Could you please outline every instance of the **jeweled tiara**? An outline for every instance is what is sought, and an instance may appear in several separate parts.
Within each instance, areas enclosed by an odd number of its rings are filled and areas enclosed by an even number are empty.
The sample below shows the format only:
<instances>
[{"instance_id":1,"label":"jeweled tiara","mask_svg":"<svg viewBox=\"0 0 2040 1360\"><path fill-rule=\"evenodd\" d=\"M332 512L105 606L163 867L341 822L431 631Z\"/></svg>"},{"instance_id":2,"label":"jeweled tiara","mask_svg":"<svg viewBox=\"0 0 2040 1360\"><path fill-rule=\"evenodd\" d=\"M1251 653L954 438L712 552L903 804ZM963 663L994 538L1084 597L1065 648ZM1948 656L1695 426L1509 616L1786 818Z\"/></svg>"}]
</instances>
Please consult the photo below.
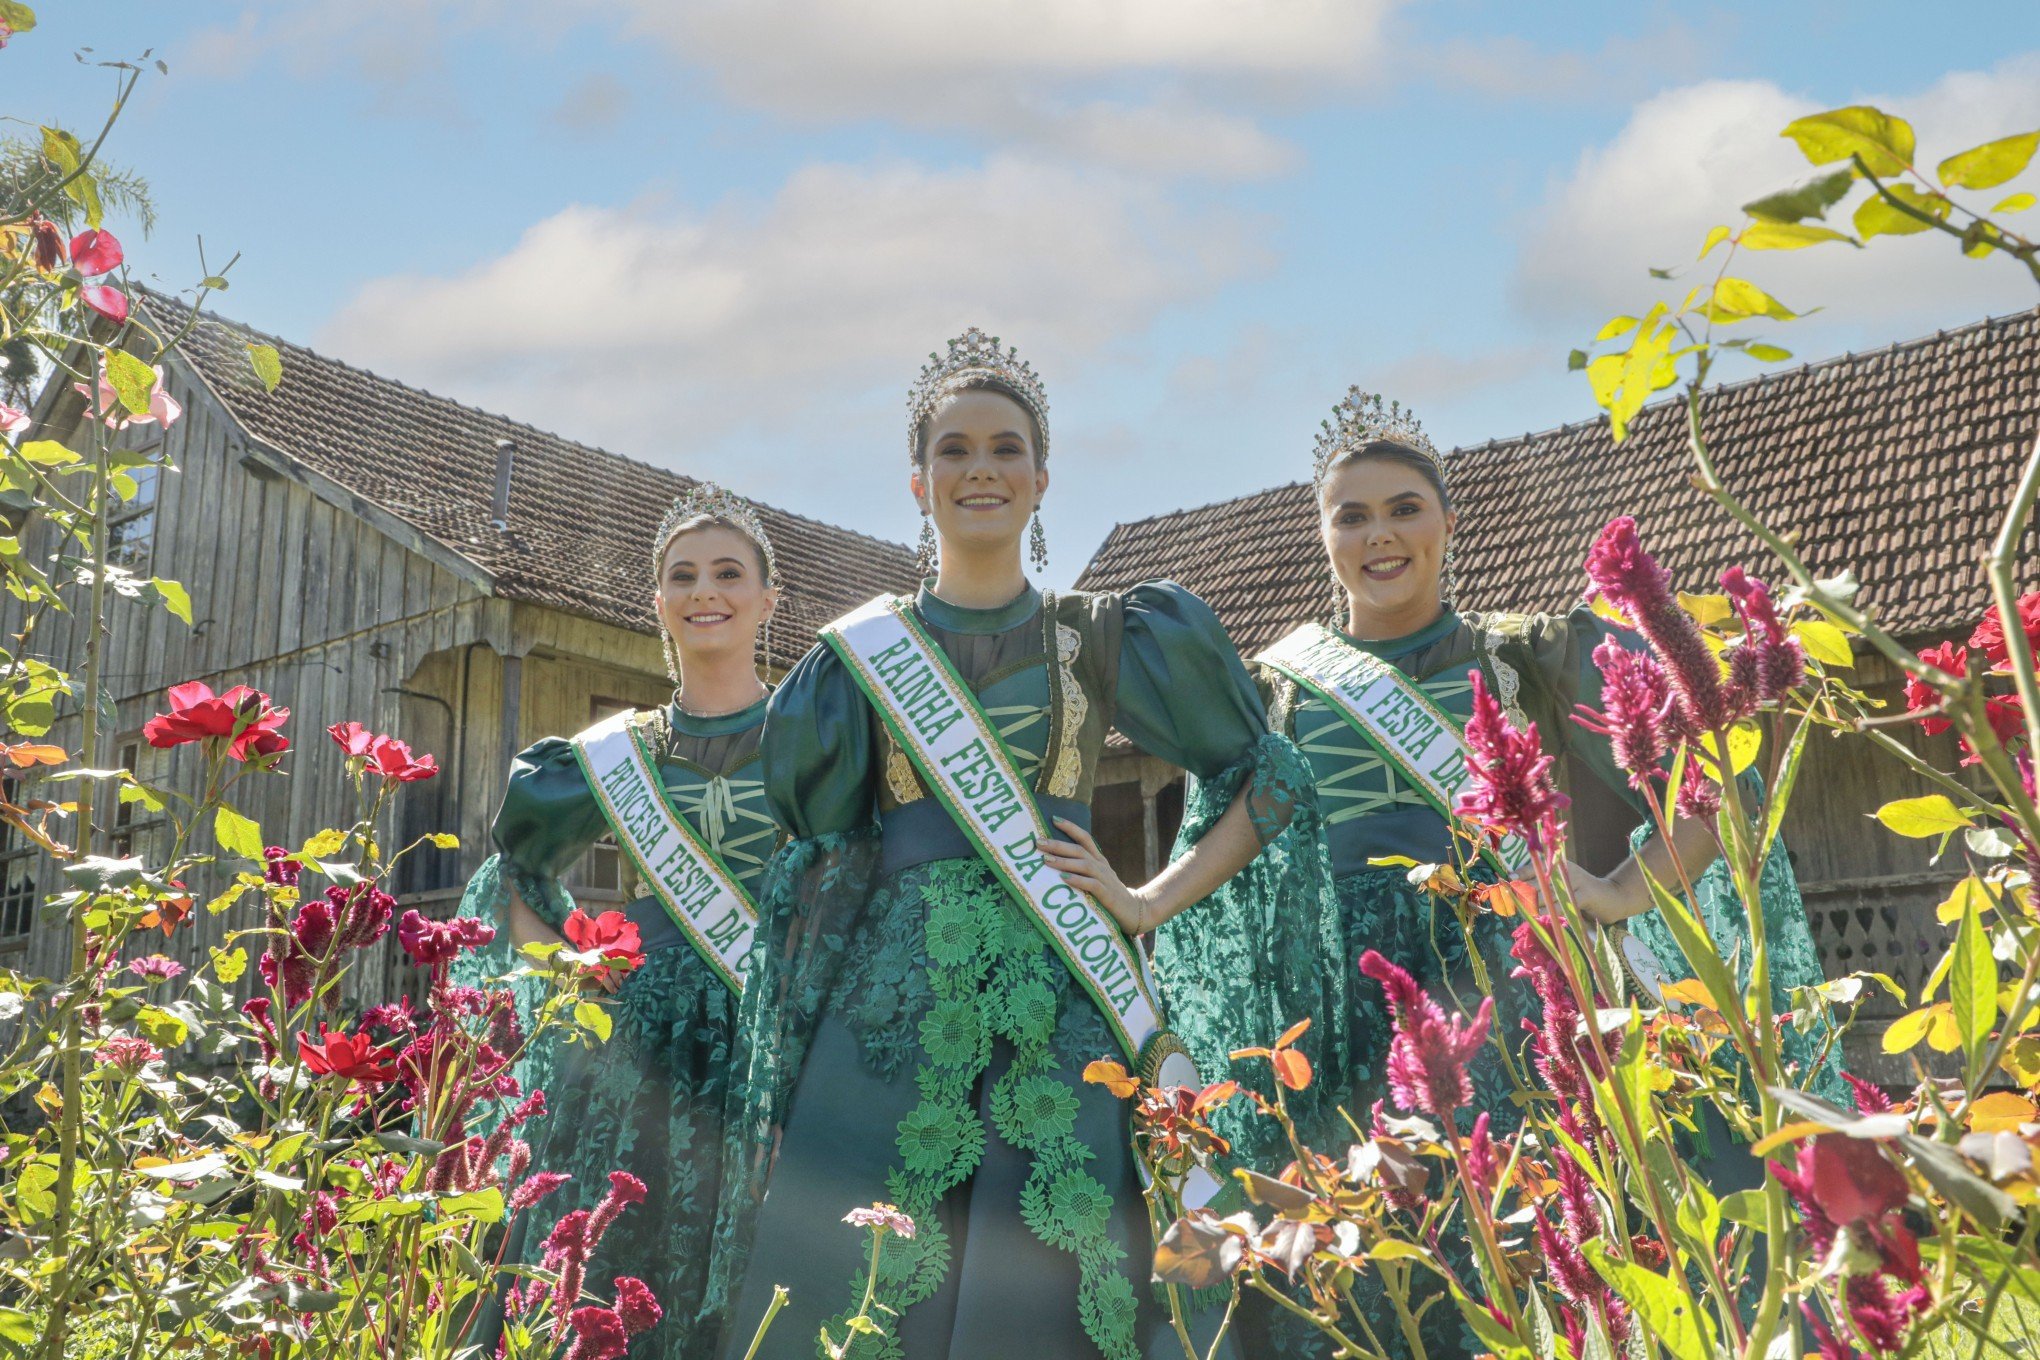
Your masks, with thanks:
<instances>
[{"instance_id":1,"label":"jeweled tiara","mask_svg":"<svg viewBox=\"0 0 2040 1360\"><path fill-rule=\"evenodd\" d=\"M674 500L659 527L654 542L653 578L658 579L663 570L665 553L678 526L696 517L707 517L727 522L756 543L764 559L768 584L778 585L776 560L771 540L751 503L714 483L702 481Z\"/></svg>"},{"instance_id":2,"label":"jeweled tiara","mask_svg":"<svg viewBox=\"0 0 2040 1360\"><path fill-rule=\"evenodd\" d=\"M1314 482L1321 485L1330 467L1344 455L1378 441L1392 442L1421 454L1434 464L1442 482L1446 471L1440 453L1424 431L1413 410L1354 386L1333 410L1333 419L1324 420L1314 450Z\"/></svg>"},{"instance_id":3,"label":"jeweled tiara","mask_svg":"<svg viewBox=\"0 0 2040 1360\"><path fill-rule=\"evenodd\" d=\"M948 354L932 353L908 396L910 458L918 459L920 427L944 399L970 387L974 379L993 378L1014 391L1033 417L1040 433L1037 457L1045 459L1049 440L1048 403L1042 382L1029 363L1019 358L1015 347L1002 347L1000 339L974 327L948 342Z\"/></svg>"}]
</instances>

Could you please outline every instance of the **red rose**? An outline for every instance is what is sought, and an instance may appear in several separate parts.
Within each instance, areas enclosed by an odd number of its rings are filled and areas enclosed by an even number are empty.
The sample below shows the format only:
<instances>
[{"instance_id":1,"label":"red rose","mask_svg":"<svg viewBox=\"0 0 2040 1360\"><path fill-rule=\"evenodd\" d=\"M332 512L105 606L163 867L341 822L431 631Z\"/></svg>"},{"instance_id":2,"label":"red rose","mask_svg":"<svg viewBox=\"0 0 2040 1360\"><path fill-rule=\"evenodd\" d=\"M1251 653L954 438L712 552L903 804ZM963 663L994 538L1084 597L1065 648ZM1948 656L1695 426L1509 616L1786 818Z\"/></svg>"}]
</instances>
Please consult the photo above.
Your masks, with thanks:
<instances>
[{"instance_id":1,"label":"red rose","mask_svg":"<svg viewBox=\"0 0 2040 1360\"><path fill-rule=\"evenodd\" d=\"M330 1031L322 1021L319 1025L320 1042L315 1044L302 1031L297 1037L300 1056L309 1070L319 1076L337 1076L355 1083L382 1084L394 1080L397 1075L393 1048L378 1047L365 1036Z\"/></svg>"},{"instance_id":2,"label":"red rose","mask_svg":"<svg viewBox=\"0 0 2040 1360\"><path fill-rule=\"evenodd\" d=\"M279 730L290 714L288 709L271 707L269 696L246 686L237 686L218 696L204 683L195 681L172 687L168 692L171 713L154 715L143 727L144 738L154 747L169 748L201 740L231 738L230 755L240 761L277 754L289 748L289 740Z\"/></svg>"},{"instance_id":3,"label":"red rose","mask_svg":"<svg viewBox=\"0 0 2040 1360\"><path fill-rule=\"evenodd\" d=\"M379 736L374 738L369 751L368 768L388 780L399 782L414 782L433 777L438 771L435 758L429 754L414 757L407 744L393 737Z\"/></svg>"},{"instance_id":4,"label":"red rose","mask_svg":"<svg viewBox=\"0 0 2040 1360\"><path fill-rule=\"evenodd\" d=\"M2008 668L2010 663L2008 642L2000 612L1996 606L1991 606L1969 639L1969 645L1983 650L1996 668ZM2020 597L2016 603L2022 630L2030 647L2040 646L2040 590Z\"/></svg>"},{"instance_id":5,"label":"red rose","mask_svg":"<svg viewBox=\"0 0 2040 1360\"><path fill-rule=\"evenodd\" d=\"M81 275L91 277L106 274L119 267L125 257L119 241L110 233L93 228L75 236L70 243L71 262Z\"/></svg>"},{"instance_id":6,"label":"red rose","mask_svg":"<svg viewBox=\"0 0 2040 1360\"><path fill-rule=\"evenodd\" d=\"M577 952L599 954L605 962L622 973L632 971L644 962L642 942L638 927L621 911L607 911L592 919L577 907L565 920L562 931Z\"/></svg>"}]
</instances>

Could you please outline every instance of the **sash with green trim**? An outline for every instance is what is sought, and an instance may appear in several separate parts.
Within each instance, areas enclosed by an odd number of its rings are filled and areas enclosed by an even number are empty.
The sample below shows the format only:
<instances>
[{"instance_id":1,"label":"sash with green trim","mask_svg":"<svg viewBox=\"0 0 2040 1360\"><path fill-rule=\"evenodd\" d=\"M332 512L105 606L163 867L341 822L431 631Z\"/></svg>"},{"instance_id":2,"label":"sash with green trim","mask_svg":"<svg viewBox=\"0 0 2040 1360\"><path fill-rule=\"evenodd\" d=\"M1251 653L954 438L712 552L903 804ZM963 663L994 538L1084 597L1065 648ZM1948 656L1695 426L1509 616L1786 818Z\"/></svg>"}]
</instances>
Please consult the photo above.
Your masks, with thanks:
<instances>
[{"instance_id":1,"label":"sash with green trim","mask_svg":"<svg viewBox=\"0 0 2040 1360\"><path fill-rule=\"evenodd\" d=\"M733 991L742 991L743 971L756 933L758 910L736 877L667 800L655 753L649 747L637 713L625 712L606 719L573 738L571 745L618 844L654 898L699 953Z\"/></svg>"},{"instance_id":2,"label":"sash with green trim","mask_svg":"<svg viewBox=\"0 0 2040 1360\"><path fill-rule=\"evenodd\" d=\"M1256 660L1294 681L1338 714L1359 736L1452 822L1456 795L1469 779L1462 728L1406 674L1388 662L1356 646L1320 624L1304 624L1259 654ZM1629 981L1653 1001L1660 1001L1669 974L1644 941L1617 925L1599 930ZM1519 837L1502 837L1499 841L1483 838L1481 856L1506 878L1519 881L1530 873L1528 847Z\"/></svg>"},{"instance_id":3,"label":"sash with green trim","mask_svg":"<svg viewBox=\"0 0 2040 1360\"><path fill-rule=\"evenodd\" d=\"M1180 1046L1163 1030L1159 1007L1141 954L1095 901L1067 883L1037 852L1037 840L1053 838L1009 749L945 654L926 633L906 598L881 596L822 628L821 637L839 656L931 790L1097 1003L1131 1064L1152 1067L1152 1081L1167 1057L1180 1056Z\"/></svg>"}]
</instances>

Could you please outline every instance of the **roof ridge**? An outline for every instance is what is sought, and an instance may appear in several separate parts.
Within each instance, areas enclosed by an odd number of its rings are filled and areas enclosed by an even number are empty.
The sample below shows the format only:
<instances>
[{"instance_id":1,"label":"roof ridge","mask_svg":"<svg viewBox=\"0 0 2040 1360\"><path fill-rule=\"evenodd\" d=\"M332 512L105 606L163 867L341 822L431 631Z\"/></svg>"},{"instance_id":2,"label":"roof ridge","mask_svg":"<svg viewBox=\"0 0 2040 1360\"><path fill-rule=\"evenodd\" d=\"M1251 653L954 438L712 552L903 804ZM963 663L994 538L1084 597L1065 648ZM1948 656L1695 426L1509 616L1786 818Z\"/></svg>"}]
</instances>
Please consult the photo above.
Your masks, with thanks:
<instances>
[{"instance_id":1,"label":"roof ridge","mask_svg":"<svg viewBox=\"0 0 2040 1360\"><path fill-rule=\"evenodd\" d=\"M1704 389L1707 393L1727 393L1839 366L1856 363L1958 339L1969 334L2024 321L2040 321L2040 305L1895 342L1874 349L1845 352L1717 384ZM1605 411L1593 417L1510 436L1497 436L1477 443L1455 446L1445 454L1446 459L1490 450L1532 445L1607 423ZM1132 530L1219 507L1257 501L1280 494L1302 482L1289 482L1236 496L1113 524L1101 544L1098 556L1123 529ZM1646 403L1639 414L1672 405L1683 399L1675 394Z\"/></svg>"},{"instance_id":2,"label":"roof ridge","mask_svg":"<svg viewBox=\"0 0 2040 1360\"><path fill-rule=\"evenodd\" d=\"M165 304L204 320L208 319L284 348L298 351L314 359L433 401L516 427L555 442L642 469L659 476L677 478L691 485L700 485L705 479L570 437L500 412L492 411L366 368L212 311L201 311L179 298L146 285L133 286L147 301ZM904 544L765 502L754 502L773 513L885 547L905 551ZM200 362L186 351L192 363Z\"/></svg>"}]
</instances>

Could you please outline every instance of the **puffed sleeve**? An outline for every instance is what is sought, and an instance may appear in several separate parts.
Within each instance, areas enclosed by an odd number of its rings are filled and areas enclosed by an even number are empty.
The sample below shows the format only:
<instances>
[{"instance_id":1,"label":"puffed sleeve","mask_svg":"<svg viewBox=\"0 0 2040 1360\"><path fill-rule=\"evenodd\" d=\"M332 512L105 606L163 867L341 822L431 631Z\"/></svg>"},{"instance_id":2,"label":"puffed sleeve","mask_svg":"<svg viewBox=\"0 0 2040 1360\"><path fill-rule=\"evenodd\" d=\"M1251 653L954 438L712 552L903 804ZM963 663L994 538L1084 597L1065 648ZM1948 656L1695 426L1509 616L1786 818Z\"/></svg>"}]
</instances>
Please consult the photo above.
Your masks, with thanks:
<instances>
[{"instance_id":1,"label":"puffed sleeve","mask_svg":"<svg viewBox=\"0 0 2040 1360\"><path fill-rule=\"evenodd\" d=\"M1124 622L1118 678L1116 725L1135 745L1208 781L1239 764L1267 732L1266 710L1257 687L1217 616L1199 597L1172 581L1137 585L1122 596Z\"/></svg>"},{"instance_id":2,"label":"puffed sleeve","mask_svg":"<svg viewBox=\"0 0 2040 1360\"><path fill-rule=\"evenodd\" d=\"M493 824L492 838L500 854L523 873L551 878L561 877L609 828L569 740L548 737L525 750L513 760L505 795Z\"/></svg>"},{"instance_id":3,"label":"puffed sleeve","mask_svg":"<svg viewBox=\"0 0 2040 1360\"><path fill-rule=\"evenodd\" d=\"M1648 806L1630 784L1628 775L1616 765L1609 739L1582 726L1573 719L1578 706L1599 712L1602 702L1602 676L1592 654L1603 641L1611 638L1630 650L1645 650L1642 639L1606 621L1583 604L1564 614L1540 614L1527 618L1522 641L1540 698L1528 706L1549 747L1578 762L1641 815Z\"/></svg>"},{"instance_id":4,"label":"puffed sleeve","mask_svg":"<svg viewBox=\"0 0 2040 1360\"><path fill-rule=\"evenodd\" d=\"M769 701L761 745L767 804L777 823L797 840L847 832L868 826L876 816L873 762L875 714L846 667L826 644L818 644L789 672Z\"/></svg>"}]
</instances>

